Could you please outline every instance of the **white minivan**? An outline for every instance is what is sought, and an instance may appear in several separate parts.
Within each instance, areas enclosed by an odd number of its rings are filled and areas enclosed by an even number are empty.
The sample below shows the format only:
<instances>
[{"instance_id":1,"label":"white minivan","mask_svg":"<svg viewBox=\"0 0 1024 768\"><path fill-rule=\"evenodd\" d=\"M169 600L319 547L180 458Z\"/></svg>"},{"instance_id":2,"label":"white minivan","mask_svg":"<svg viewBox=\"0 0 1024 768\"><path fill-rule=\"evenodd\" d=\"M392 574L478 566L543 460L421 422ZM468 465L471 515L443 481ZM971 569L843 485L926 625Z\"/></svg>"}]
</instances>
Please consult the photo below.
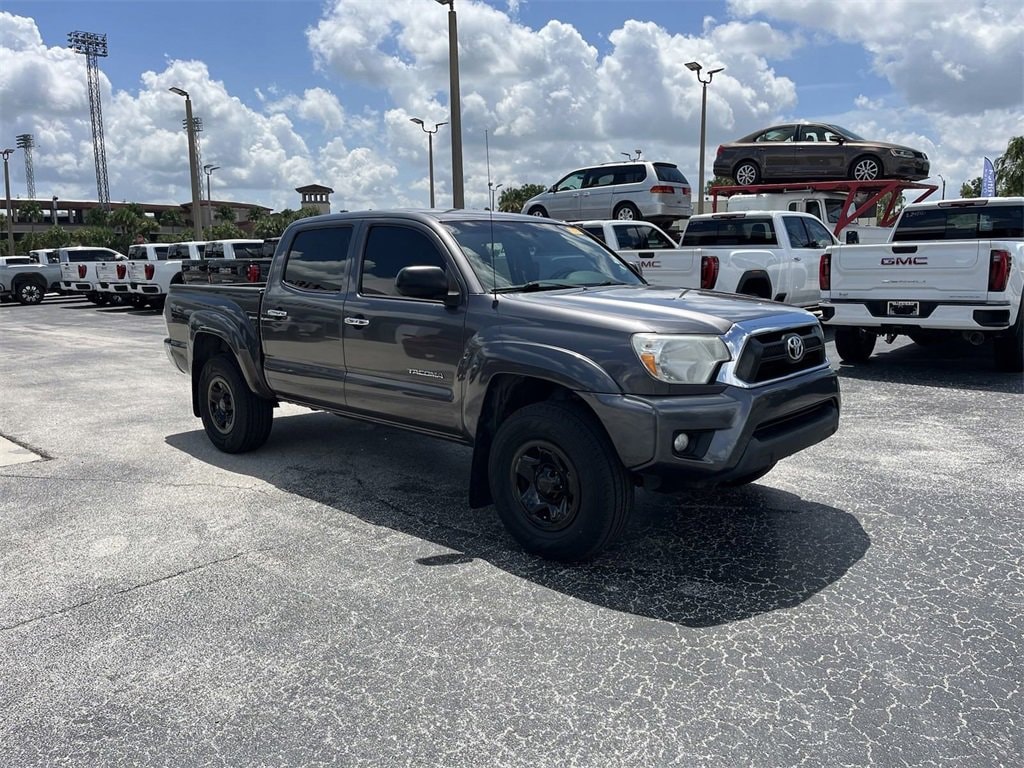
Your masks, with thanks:
<instances>
[{"instance_id":1,"label":"white minivan","mask_svg":"<svg viewBox=\"0 0 1024 768\"><path fill-rule=\"evenodd\" d=\"M578 169L564 176L546 191L526 201L521 212L530 215L543 216L569 221L608 219L636 220L643 219L665 227L692 214L691 189L690 183L676 165L671 163L634 160L634 161L610 163Z\"/></svg>"}]
</instances>

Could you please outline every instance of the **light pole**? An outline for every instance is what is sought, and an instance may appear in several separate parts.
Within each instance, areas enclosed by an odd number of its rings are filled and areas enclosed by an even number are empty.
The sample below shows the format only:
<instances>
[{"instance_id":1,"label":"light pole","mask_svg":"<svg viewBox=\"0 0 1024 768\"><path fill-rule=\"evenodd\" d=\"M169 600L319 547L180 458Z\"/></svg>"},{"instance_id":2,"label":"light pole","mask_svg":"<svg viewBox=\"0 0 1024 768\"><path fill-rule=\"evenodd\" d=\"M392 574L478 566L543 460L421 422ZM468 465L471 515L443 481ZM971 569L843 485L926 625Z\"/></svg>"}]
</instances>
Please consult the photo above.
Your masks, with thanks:
<instances>
[{"instance_id":1,"label":"light pole","mask_svg":"<svg viewBox=\"0 0 1024 768\"><path fill-rule=\"evenodd\" d=\"M449 26L450 109L452 144L453 208L460 209L465 208L464 193L461 118L458 57L457 18L454 6L454 0L435 0L440 4L449 6L448 18Z\"/></svg>"},{"instance_id":2,"label":"light pole","mask_svg":"<svg viewBox=\"0 0 1024 768\"><path fill-rule=\"evenodd\" d=\"M9 165L9 156L16 150L12 149L3 149L0 153L3 157L6 210L8 249L7 256L14 256L13 223L13 218L10 188Z\"/></svg>"},{"instance_id":3,"label":"light pole","mask_svg":"<svg viewBox=\"0 0 1024 768\"><path fill-rule=\"evenodd\" d=\"M495 209L495 197L497 190L503 186L503 184L499 184L495 185L491 182L488 182L488 184L490 195L490 210L493 212Z\"/></svg>"},{"instance_id":4,"label":"light pole","mask_svg":"<svg viewBox=\"0 0 1024 768\"><path fill-rule=\"evenodd\" d=\"M435 208L435 193L433 163L432 142L433 135L438 132L440 127L447 124L447 122L436 123L432 131L426 128L423 120L419 118L411 118L410 121L419 125L424 132L428 135L428 151L429 173L430 197L430 208Z\"/></svg>"},{"instance_id":5,"label":"light pole","mask_svg":"<svg viewBox=\"0 0 1024 768\"><path fill-rule=\"evenodd\" d=\"M941 179L942 183L941 195L941 199L944 200L945 196L946 186L946 181L941 174L936 174L937 177Z\"/></svg>"},{"instance_id":6,"label":"light pole","mask_svg":"<svg viewBox=\"0 0 1024 768\"><path fill-rule=\"evenodd\" d=\"M220 166L209 164L203 165L203 170L206 175L207 197L207 214L211 228L212 226L213 219L212 208L210 178L213 171L219 169Z\"/></svg>"},{"instance_id":7,"label":"light pole","mask_svg":"<svg viewBox=\"0 0 1024 768\"><path fill-rule=\"evenodd\" d=\"M708 70L706 80L701 77L702 64L692 61L684 65L696 74L698 80L702 85L701 123L700 132L699 182L698 201L698 214L704 214L704 189L705 167L706 109L707 86L711 83L714 74L723 71L724 67Z\"/></svg>"},{"instance_id":8,"label":"light pole","mask_svg":"<svg viewBox=\"0 0 1024 768\"><path fill-rule=\"evenodd\" d=\"M51 225L56 228L57 225L57 204L58 198L55 194L53 197L52 195L51 216Z\"/></svg>"},{"instance_id":9,"label":"light pole","mask_svg":"<svg viewBox=\"0 0 1024 768\"><path fill-rule=\"evenodd\" d=\"M185 98L185 100L189 156L190 178L192 197L192 204L194 236L197 241L203 239L200 217L201 213L200 190L196 153L196 146L195 127L192 114L191 100L188 93L184 90L173 86L169 91Z\"/></svg>"}]
</instances>

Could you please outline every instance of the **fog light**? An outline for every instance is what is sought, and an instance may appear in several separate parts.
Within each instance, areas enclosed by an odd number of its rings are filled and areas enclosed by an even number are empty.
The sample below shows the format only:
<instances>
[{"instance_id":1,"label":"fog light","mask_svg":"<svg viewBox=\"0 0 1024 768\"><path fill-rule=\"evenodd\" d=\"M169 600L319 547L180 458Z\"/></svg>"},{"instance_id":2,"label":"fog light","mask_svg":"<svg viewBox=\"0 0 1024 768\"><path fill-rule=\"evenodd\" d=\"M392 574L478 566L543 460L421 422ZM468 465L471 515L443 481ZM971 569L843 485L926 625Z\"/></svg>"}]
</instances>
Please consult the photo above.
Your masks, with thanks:
<instances>
[{"instance_id":1,"label":"fog light","mask_svg":"<svg viewBox=\"0 0 1024 768\"><path fill-rule=\"evenodd\" d=\"M681 454L685 452L689 445L690 439L686 433L677 433L673 440L673 448L676 453Z\"/></svg>"}]
</instances>

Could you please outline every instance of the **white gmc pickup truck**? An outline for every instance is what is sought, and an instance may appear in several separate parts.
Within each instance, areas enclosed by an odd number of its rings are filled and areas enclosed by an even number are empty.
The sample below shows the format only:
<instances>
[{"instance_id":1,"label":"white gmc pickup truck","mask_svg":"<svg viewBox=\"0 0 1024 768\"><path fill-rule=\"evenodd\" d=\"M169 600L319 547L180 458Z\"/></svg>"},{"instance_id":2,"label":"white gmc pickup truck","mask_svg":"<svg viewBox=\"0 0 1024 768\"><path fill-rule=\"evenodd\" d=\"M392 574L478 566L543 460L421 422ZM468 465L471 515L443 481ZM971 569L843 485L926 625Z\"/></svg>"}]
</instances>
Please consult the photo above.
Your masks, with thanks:
<instances>
[{"instance_id":1,"label":"white gmc pickup truck","mask_svg":"<svg viewBox=\"0 0 1024 768\"><path fill-rule=\"evenodd\" d=\"M839 242L817 217L803 212L764 210L696 215L689 219L681 241L682 252L692 252L695 262L700 263L708 259L717 259L717 279L707 287L719 291L749 295L806 308L816 307L821 299L815 274L821 253ZM688 287L698 287L691 282Z\"/></svg>"},{"instance_id":2,"label":"white gmc pickup truck","mask_svg":"<svg viewBox=\"0 0 1024 768\"><path fill-rule=\"evenodd\" d=\"M1014 373L1024 371L1024 197L963 199L910 204L901 212L888 245L838 245L830 247L820 259L819 279L822 295L822 322L835 328L835 341L840 358L849 363L868 361L879 335L890 341L903 333L919 344L937 343L958 333L977 345L992 337L996 368Z\"/></svg>"},{"instance_id":3,"label":"white gmc pickup truck","mask_svg":"<svg viewBox=\"0 0 1024 768\"><path fill-rule=\"evenodd\" d=\"M645 280L654 285L677 287L698 287L706 289L713 288L717 280L719 265L718 258L710 256L697 257L693 249L682 249L677 241L657 226L647 221L614 219L585 221L579 222L578 226L601 241L628 261L639 267Z\"/></svg>"}]
</instances>

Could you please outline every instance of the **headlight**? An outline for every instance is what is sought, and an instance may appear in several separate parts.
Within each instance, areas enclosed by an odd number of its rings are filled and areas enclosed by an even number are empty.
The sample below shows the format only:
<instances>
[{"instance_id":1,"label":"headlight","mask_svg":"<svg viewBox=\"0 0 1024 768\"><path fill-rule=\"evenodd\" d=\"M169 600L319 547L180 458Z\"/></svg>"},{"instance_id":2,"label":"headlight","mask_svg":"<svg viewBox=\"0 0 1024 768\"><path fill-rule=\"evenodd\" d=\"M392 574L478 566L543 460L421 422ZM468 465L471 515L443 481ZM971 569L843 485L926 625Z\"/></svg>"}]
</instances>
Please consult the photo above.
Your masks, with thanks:
<instances>
[{"instance_id":1,"label":"headlight","mask_svg":"<svg viewBox=\"0 0 1024 768\"><path fill-rule=\"evenodd\" d=\"M912 159L915 157L915 153L911 150L891 148L890 150L891 154L897 157Z\"/></svg>"},{"instance_id":2,"label":"headlight","mask_svg":"<svg viewBox=\"0 0 1024 768\"><path fill-rule=\"evenodd\" d=\"M632 345L642 364L654 378L668 383L705 384L709 382L718 364L730 360L730 355L722 339L716 336L704 335L667 335L642 333L632 335Z\"/></svg>"}]
</instances>

